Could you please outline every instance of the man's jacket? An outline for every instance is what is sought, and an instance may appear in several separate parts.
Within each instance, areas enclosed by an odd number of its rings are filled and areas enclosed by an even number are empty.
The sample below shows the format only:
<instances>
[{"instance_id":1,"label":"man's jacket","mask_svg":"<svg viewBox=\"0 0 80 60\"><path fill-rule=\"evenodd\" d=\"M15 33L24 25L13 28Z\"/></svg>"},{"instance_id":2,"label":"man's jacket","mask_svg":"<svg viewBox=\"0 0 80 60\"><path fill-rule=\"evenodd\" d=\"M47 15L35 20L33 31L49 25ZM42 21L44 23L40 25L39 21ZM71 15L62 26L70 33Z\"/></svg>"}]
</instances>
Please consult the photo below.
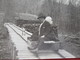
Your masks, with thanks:
<instances>
[{"instance_id":1,"label":"man's jacket","mask_svg":"<svg viewBox=\"0 0 80 60\"><path fill-rule=\"evenodd\" d=\"M40 37L41 36L45 35L46 36L50 33L51 29L51 24L49 22L45 21L40 25L39 32Z\"/></svg>"},{"instance_id":2,"label":"man's jacket","mask_svg":"<svg viewBox=\"0 0 80 60\"><path fill-rule=\"evenodd\" d=\"M57 37L57 32L56 28L53 28L56 26L52 26L49 22L45 21L40 25L39 32L40 37L41 36L46 35L44 36L52 40L53 39L56 37Z\"/></svg>"}]
</instances>

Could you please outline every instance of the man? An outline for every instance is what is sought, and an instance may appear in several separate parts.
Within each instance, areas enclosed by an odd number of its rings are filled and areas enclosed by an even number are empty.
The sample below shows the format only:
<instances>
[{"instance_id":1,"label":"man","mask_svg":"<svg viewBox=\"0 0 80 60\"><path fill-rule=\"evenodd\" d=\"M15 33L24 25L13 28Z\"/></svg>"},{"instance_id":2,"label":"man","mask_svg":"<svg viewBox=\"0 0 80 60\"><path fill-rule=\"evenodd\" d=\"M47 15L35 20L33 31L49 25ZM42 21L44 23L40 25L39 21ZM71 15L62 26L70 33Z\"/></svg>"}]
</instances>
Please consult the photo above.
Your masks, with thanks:
<instances>
[{"instance_id":1,"label":"man","mask_svg":"<svg viewBox=\"0 0 80 60\"><path fill-rule=\"evenodd\" d=\"M33 41L37 41L38 40L40 36L39 35L39 30L36 30L35 34L34 32L33 35L32 34L31 38ZM40 16L36 19L39 19L41 22L45 20L46 17L44 16Z\"/></svg>"},{"instance_id":2,"label":"man","mask_svg":"<svg viewBox=\"0 0 80 60\"><path fill-rule=\"evenodd\" d=\"M32 39L33 40L38 40L41 36L41 38L45 38L43 37L47 38L47 40L51 39L52 40L53 39L55 35L53 31L52 33L53 29L53 22L51 17L49 16L48 15L45 19L42 15L42 17L38 18L44 21L40 24L39 29L37 33L38 34L33 34Z\"/></svg>"},{"instance_id":3,"label":"man","mask_svg":"<svg viewBox=\"0 0 80 60\"><path fill-rule=\"evenodd\" d=\"M51 40L52 41L52 40L57 40L55 38L56 35L55 34L53 30L53 21L52 21L52 18L50 16L47 16L45 19L44 18L39 18L43 20L43 22L40 24L40 26L39 26L39 31L38 31L38 34L37 35L33 34L33 38L31 39L36 42L35 43L33 43L31 47L29 47L30 50L38 48L39 46L41 46L44 40L47 40L48 41L49 40L50 41ZM33 46L33 45L35 45ZM32 48L33 47L33 48Z\"/></svg>"},{"instance_id":4,"label":"man","mask_svg":"<svg viewBox=\"0 0 80 60\"><path fill-rule=\"evenodd\" d=\"M47 37L47 36L51 31L53 22L51 17L49 16L47 16L43 22L43 24L42 22L39 28L39 37L40 35L43 39L43 37Z\"/></svg>"},{"instance_id":5,"label":"man","mask_svg":"<svg viewBox=\"0 0 80 60\"><path fill-rule=\"evenodd\" d=\"M47 40L51 40L58 41L58 38L56 26L53 25L53 21L51 17L49 16L47 16L43 22L43 24L42 22L39 28L39 35L42 39L43 38Z\"/></svg>"}]
</instances>

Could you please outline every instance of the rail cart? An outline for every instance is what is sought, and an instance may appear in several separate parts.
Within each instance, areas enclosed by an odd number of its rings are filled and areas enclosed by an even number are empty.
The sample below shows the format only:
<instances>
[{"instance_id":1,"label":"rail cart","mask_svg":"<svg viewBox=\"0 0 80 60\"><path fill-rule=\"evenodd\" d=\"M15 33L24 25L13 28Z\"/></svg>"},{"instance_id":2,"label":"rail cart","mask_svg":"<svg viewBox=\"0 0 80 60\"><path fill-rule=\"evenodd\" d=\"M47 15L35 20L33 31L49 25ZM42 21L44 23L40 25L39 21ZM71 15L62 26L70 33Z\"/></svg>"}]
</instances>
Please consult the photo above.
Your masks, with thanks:
<instances>
[{"instance_id":1,"label":"rail cart","mask_svg":"<svg viewBox=\"0 0 80 60\"><path fill-rule=\"evenodd\" d=\"M33 41L31 37L28 37L28 42L29 40L28 45L29 43L28 49L32 52L37 52L38 53L40 51L44 51L49 50L56 51L57 52L61 47L61 43L58 38L57 27L53 27L53 28L54 31L52 31L56 33L54 33L57 38L58 39L54 38L53 40L46 40L44 36L44 38L39 37L39 40Z\"/></svg>"}]
</instances>

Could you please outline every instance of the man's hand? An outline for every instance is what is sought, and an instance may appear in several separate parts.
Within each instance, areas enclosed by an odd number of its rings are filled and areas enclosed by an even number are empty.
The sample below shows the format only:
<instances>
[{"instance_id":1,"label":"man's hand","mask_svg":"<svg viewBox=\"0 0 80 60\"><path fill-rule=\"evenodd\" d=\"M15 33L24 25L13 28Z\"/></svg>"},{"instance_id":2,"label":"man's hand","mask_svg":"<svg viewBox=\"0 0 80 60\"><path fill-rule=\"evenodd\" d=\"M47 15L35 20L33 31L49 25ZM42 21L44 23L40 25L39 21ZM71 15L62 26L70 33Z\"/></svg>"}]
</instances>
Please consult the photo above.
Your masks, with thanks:
<instances>
[{"instance_id":1,"label":"man's hand","mask_svg":"<svg viewBox=\"0 0 80 60\"><path fill-rule=\"evenodd\" d=\"M40 37L43 38L46 36L44 35L42 36Z\"/></svg>"}]
</instances>

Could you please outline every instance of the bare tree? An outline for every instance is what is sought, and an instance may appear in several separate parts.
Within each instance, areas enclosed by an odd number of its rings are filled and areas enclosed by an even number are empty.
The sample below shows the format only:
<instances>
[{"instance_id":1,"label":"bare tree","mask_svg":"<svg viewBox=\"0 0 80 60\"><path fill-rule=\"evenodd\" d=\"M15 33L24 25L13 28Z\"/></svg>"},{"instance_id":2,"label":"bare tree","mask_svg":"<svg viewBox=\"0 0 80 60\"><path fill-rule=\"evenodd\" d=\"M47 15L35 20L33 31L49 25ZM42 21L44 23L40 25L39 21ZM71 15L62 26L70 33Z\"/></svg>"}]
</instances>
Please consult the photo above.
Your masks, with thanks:
<instances>
[{"instance_id":1,"label":"bare tree","mask_svg":"<svg viewBox=\"0 0 80 60\"><path fill-rule=\"evenodd\" d=\"M5 13L4 22L14 22L15 12L14 8L15 10L14 5L14 1L12 0L5 0L4 3L4 11Z\"/></svg>"}]
</instances>

